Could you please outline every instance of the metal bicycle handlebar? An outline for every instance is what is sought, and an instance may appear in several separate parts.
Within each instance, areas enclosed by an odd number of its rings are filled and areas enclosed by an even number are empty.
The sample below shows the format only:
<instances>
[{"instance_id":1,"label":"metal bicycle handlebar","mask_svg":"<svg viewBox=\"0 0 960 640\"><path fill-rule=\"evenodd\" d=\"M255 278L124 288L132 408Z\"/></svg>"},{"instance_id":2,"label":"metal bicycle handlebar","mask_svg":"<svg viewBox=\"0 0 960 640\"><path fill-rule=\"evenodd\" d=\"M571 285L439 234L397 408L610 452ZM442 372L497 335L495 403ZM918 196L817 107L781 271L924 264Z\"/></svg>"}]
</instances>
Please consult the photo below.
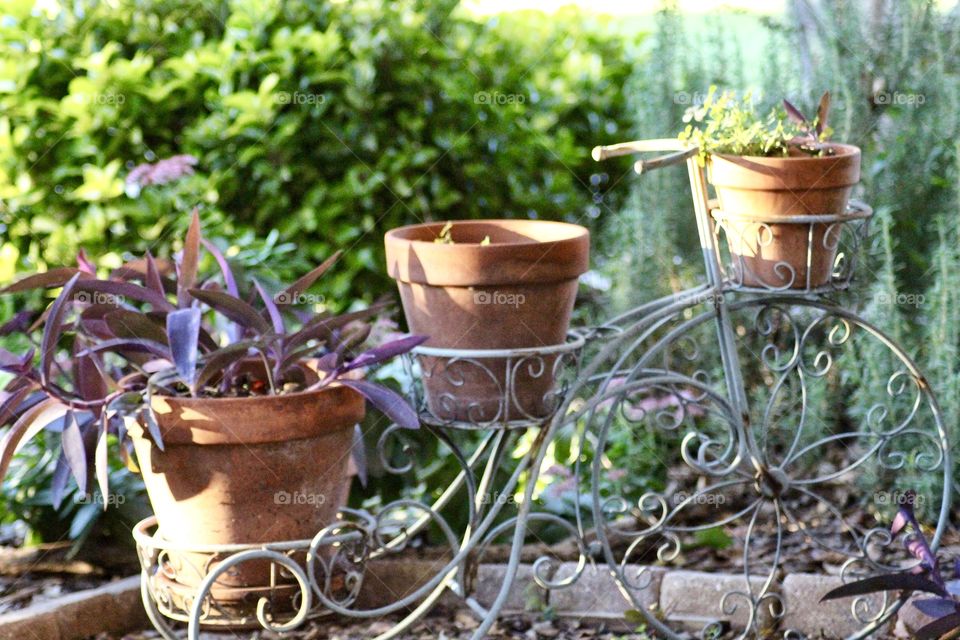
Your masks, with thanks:
<instances>
[{"instance_id":1,"label":"metal bicycle handlebar","mask_svg":"<svg viewBox=\"0 0 960 640\"><path fill-rule=\"evenodd\" d=\"M681 163L698 154L700 148L696 146L689 146L677 139L653 139L651 140L638 140L611 145L594 147L591 154L595 161L600 161L610 158L641 153L667 151L671 153L644 160L638 160L633 167L637 174Z\"/></svg>"}]
</instances>

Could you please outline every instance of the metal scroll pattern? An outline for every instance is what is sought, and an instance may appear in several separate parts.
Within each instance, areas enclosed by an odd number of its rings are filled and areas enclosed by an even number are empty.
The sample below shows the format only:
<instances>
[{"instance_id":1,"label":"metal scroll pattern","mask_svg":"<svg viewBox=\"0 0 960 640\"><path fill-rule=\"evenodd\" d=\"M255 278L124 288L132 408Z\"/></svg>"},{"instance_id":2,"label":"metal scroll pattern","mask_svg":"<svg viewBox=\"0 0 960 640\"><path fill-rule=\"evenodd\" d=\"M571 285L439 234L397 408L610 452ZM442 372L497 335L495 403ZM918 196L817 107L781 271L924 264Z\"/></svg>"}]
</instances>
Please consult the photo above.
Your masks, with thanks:
<instances>
[{"instance_id":1,"label":"metal scroll pattern","mask_svg":"<svg viewBox=\"0 0 960 640\"><path fill-rule=\"evenodd\" d=\"M566 419L579 421L586 444L577 476L590 497L590 516L580 521L582 532L594 528L603 558L636 608L643 612L651 626L668 637L680 637L692 623L643 606L643 591L651 586L654 565L682 567L687 550L709 531L730 532L740 560L742 579L716 598L709 623L695 631L702 638L728 633L744 638L765 636L783 624L786 604L775 585L782 575L790 542L798 539L835 557L844 578L893 570L893 563L904 559L885 528L867 525L858 515L867 505L847 504L850 492L836 489L872 486L908 488L903 482L932 476L949 483L947 438L939 409L924 379L907 356L875 328L847 311L813 300L780 296L728 302L743 377L752 383L747 389L748 411L740 415L734 410L715 348L715 313L708 293L677 302L673 297L639 319L628 318L585 366L582 386L571 391L573 410ZM673 434L681 444L677 458L668 464L679 468L665 490L620 491L609 479L604 453L619 433L644 430ZM872 395L868 411L849 419L836 410L851 387L843 372L856 371L863 349L878 349L887 354L888 370L860 372ZM901 604L897 599L855 599L850 614L865 636L889 618ZM942 504L928 505L927 517L939 523L936 539L943 533L948 505L946 495Z\"/></svg>"}]
</instances>

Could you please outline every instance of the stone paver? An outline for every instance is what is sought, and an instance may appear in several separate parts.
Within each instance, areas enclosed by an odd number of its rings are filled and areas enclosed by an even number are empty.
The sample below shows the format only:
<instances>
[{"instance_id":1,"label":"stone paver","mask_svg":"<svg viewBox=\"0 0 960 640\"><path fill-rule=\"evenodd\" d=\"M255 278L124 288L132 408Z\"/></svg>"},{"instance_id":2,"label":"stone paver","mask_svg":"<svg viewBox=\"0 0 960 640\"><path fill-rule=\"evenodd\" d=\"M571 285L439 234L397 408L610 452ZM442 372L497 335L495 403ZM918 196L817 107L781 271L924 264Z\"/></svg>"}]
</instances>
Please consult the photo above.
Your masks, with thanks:
<instances>
[{"instance_id":1,"label":"stone paver","mask_svg":"<svg viewBox=\"0 0 960 640\"><path fill-rule=\"evenodd\" d=\"M743 629L749 623L749 602L745 596L729 595L723 603L725 594L736 592L747 594L747 583L742 575L720 574L681 570L670 570L662 579L660 598L660 607L669 624L675 625L679 624L692 631L698 631L713 620L726 620L736 629ZM770 628L774 620L768 606L761 602L758 612L760 629ZM753 593L759 593L765 580L760 577L753 577L750 581ZM765 602L779 606L772 599ZM773 584L771 591L776 591L777 585Z\"/></svg>"},{"instance_id":2,"label":"stone paver","mask_svg":"<svg viewBox=\"0 0 960 640\"><path fill-rule=\"evenodd\" d=\"M122 632L143 627L148 621L140 601L139 576L133 576L93 589L72 593L56 599L40 603L0 617L0 640L70 640L92 636L105 632Z\"/></svg>"},{"instance_id":3,"label":"stone paver","mask_svg":"<svg viewBox=\"0 0 960 640\"><path fill-rule=\"evenodd\" d=\"M635 604L627 599L620 591L607 565L592 565L588 564L577 581L568 587L552 591L550 595L550 605L557 613L567 617L592 620L620 620L627 610L636 608ZM650 610L659 606L661 583L664 573L661 568L630 565L625 568L625 574L629 583L636 585L646 585L645 589L630 589L630 593L641 607ZM570 562L562 564L555 575L553 580L560 580L575 574L577 563Z\"/></svg>"},{"instance_id":4,"label":"stone paver","mask_svg":"<svg viewBox=\"0 0 960 640\"><path fill-rule=\"evenodd\" d=\"M781 629L797 631L808 637L843 638L866 626L854 617L851 608L854 598L846 598L821 603L820 598L828 591L844 583L839 577L810 574L791 574L784 579L783 590L786 614L781 623ZM865 602L870 606L866 614L878 612L883 603L883 596L879 594L865 596ZM885 625L883 632L888 631L889 625ZM869 615L861 615L866 619Z\"/></svg>"}]
</instances>

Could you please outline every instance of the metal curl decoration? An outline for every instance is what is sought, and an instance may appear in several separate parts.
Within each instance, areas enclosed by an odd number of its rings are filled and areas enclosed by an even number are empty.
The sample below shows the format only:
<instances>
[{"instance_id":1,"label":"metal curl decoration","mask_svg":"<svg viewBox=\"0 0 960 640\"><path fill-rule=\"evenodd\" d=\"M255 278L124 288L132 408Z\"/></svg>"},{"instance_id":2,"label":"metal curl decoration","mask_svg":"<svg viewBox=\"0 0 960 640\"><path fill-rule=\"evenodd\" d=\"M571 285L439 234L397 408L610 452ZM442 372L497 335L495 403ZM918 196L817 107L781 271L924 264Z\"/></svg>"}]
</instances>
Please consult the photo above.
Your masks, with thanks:
<instances>
[{"instance_id":1,"label":"metal curl decoration","mask_svg":"<svg viewBox=\"0 0 960 640\"><path fill-rule=\"evenodd\" d=\"M786 602L773 587L780 574L788 535L845 558L840 576L896 570L900 559L888 560L892 537L881 528L864 530L848 517L847 504L831 497L831 486L855 483L863 470L914 467L926 474L942 473L944 485L931 546L936 550L946 526L952 486L949 442L940 407L920 371L899 345L860 316L821 297L849 289L872 209L854 200L843 214L780 216L723 212L709 199L705 172L696 161L697 150L674 140L656 140L602 149L599 155L668 150L670 155L642 163L647 170L686 161L706 276L704 284L639 305L591 329L572 331L564 344L527 349L455 350L418 347L403 360L413 382L409 391L427 431L448 446L460 469L448 486L430 487L433 503L400 499L375 512L347 510L309 541L180 548L151 533L148 520L134 531L142 568L141 590L150 620L167 640L179 638L168 622L177 597L163 581L161 566L171 553L218 553L218 563L201 569L207 589L188 593L190 631L236 621L236 614L214 602L209 589L218 576L239 562L268 558L275 566L270 575L291 578L293 618L278 623L261 600L252 619L266 629L287 630L296 622L333 613L359 620L407 610L408 614L376 640L396 638L430 610L444 593L452 593L481 617L472 640L485 638L511 591L531 522L552 523L575 539L579 556L572 575L557 575L549 555L533 562L533 581L542 589L568 588L591 563L605 564L629 602L644 615L652 634L676 640L690 636L667 611L651 612L637 597L653 583L650 564L639 564L656 544L656 561L668 568L689 562L685 544L693 537L715 529L735 532L741 552L735 586L724 590L701 636L732 630L737 638L759 638L786 620ZM835 429L817 431L815 398L851 360L847 355L861 337L882 345L896 365L882 388L887 398ZM439 532L450 559L412 592L374 610L354 607L368 561L397 554L428 528ZM649 426L659 434L676 434L668 454L676 474L627 488L610 488L603 461L613 438ZM571 521L536 511L535 490L551 444L573 432L578 449L571 454L576 505ZM799 265L777 260L768 271L779 282L764 283L741 256L728 255L748 227L765 248L777 242L773 224L807 229L806 282L797 282ZM510 536L509 560L499 591L489 606L479 604L472 591L471 570L493 539ZM851 607L852 639L868 636L893 616L903 599L884 598L880 604L856 600ZM467 367L491 382L500 405L492 419L480 403L465 396ZM388 464L387 441L403 435L388 427L377 444L388 472L409 473L415 463L408 448L401 463ZM836 252L827 283L811 285L813 255ZM543 379L551 377L537 394L545 415L523 408L524 381ZM445 513L467 500L467 525L456 531ZM446 377L446 389L430 398L425 385ZM482 432L483 437L470 441L472 452L458 438L466 431ZM526 448L515 460L508 453L521 435ZM798 629L783 629L785 640L803 637ZM727 239L727 260L720 245L721 229ZM912 457L897 448L902 442L912 447Z\"/></svg>"}]
</instances>

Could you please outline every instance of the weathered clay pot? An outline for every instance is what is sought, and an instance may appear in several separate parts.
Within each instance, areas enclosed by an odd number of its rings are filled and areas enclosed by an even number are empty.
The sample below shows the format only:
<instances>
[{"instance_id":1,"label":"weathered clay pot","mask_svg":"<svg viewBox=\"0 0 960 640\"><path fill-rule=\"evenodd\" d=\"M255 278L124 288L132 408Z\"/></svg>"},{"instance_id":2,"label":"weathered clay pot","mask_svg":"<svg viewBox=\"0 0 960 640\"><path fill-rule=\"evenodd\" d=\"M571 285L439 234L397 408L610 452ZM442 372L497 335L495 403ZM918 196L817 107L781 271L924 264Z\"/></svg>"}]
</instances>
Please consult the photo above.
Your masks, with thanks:
<instances>
[{"instance_id":1,"label":"weathered clay pot","mask_svg":"<svg viewBox=\"0 0 960 640\"><path fill-rule=\"evenodd\" d=\"M433 242L445 224L435 223L408 226L389 231L385 238L388 273L397 280L408 325L413 333L429 336L427 346L462 349L514 349L561 344L565 341L578 286L578 277L589 268L589 231L581 226L557 222L525 220L454 221L451 232L455 245ZM552 368L556 357L524 362L508 373L505 359L486 358L480 364L423 357L424 383L430 412L445 420L465 420L473 422L543 417L552 409L550 394L553 384ZM506 393L508 376L514 376L514 395ZM488 236L490 244L480 244Z\"/></svg>"},{"instance_id":2,"label":"weathered clay pot","mask_svg":"<svg viewBox=\"0 0 960 640\"><path fill-rule=\"evenodd\" d=\"M141 424L129 424L146 489L159 522L159 534L168 541L193 545L243 543L309 539L335 518L346 494L353 427L365 417L364 398L348 387L333 385L320 390L272 396L232 398L197 398L153 396L152 404L166 449L160 452ZM219 594L229 596L231 589L269 585L269 563L240 564L218 580ZM165 560L176 567L177 581L189 586L198 586L202 575L193 575L187 564L201 567L216 560L207 554L173 553Z\"/></svg>"},{"instance_id":3,"label":"weathered clay pot","mask_svg":"<svg viewBox=\"0 0 960 640\"><path fill-rule=\"evenodd\" d=\"M829 223L801 224L766 222L778 216L844 214L852 191L860 177L860 149L850 145L830 144L834 154L814 157L798 151L787 157L754 157L713 154L709 162L709 178L715 189L725 218L724 224L737 278L744 286L768 288L808 288L808 246L810 250L809 288L814 288L830 283L841 227Z\"/></svg>"}]
</instances>

